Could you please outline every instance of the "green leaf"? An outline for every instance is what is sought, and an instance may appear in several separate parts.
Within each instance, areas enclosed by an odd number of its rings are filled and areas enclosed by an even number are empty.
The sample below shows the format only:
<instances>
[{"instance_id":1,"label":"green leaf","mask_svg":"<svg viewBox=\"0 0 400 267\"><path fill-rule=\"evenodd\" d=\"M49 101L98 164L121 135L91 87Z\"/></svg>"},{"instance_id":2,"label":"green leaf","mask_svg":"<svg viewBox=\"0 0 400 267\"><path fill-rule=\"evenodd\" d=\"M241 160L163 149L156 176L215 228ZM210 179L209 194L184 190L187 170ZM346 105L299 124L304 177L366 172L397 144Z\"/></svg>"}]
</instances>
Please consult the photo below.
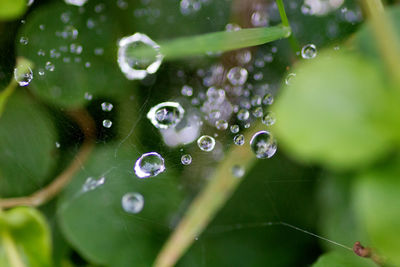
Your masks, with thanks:
<instances>
[{"instance_id":1,"label":"green leaf","mask_svg":"<svg viewBox=\"0 0 400 267\"><path fill-rule=\"evenodd\" d=\"M360 224L364 225L371 241L371 244L364 244L375 249L384 256L387 256L396 266L400 265L400 215L399 211L400 203L400 158L398 157L385 166L373 169L361 175L354 187L354 203Z\"/></svg>"},{"instance_id":2,"label":"green leaf","mask_svg":"<svg viewBox=\"0 0 400 267\"><path fill-rule=\"evenodd\" d=\"M293 156L302 161L308 161L322 164L329 168L342 169L360 168L376 160L390 148L394 134L393 127L397 127L393 115L398 114L398 107L394 111L390 94L385 87L384 81L372 64L356 55L337 53L322 52L318 57L312 60L302 62L291 71L297 75L290 80L290 84L283 87L273 109L279 116L274 131L282 144Z\"/></svg>"},{"instance_id":3,"label":"green leaf","mask_svg":"<svg viewBox=\"0 0 400 267\"><path fill-rule=\"evenodd\" d=\"M43 108L33 101L28 95L23 92L15 92L9 99L5 110L0 119L0 196L5 197L21 195L25 195L38 189L46 183L49 175L56 162L54 159L57 155L55 146L56 138L54 125Z\"/></svg>"},{"instance_id":4,"label":"green leaf","mask_svg":"<svg viewBox=\"0 0 400 267\"><path fill-rule=\"evenodd\" d=\"M5 212L0 211L0 266L20 267L24 266L41 267L51 266L50 262L51 256L51 239L49 229L45 219L40 212L32 208L24 207L18 207ZM21 263L21 265L16 264Z\"/></svg>"},{"instance_id":5,"label":"green leaf","mask_svg":"<svg viewBox=\"0 0 400 267\"><path fill-rule=\"evenodd\" d=\"M84 9L62 3L57 3L50 5L45 5L32 11L19 35L28 38L28 44L17 43L18 54L27 58L35 64L34 78L29 86L35 94L48 102L62 106L71 107L78 107L86 104L85 93L98 97L110 97L123 95L127 90L127 81L121 72L117 64L117 38L122 37L118 29L118 24L111 22L111 17L105 11L97 14L94 10L95 2L89 1ZM81 14L79 10L85 10Z\"/></svg>"},{"instance_id":6,"label":"green leaf","mask_svg":"<svg viewBox=\"0 0 400 267\"><path fill-rule=\"evenodd\" d=\"M313 267L376 267L376 265L372 260L368 259L362 258L351 252L347 251L343 252L335 251L334 252L330 252L322 255L318 259L312 266Z\"/></svg>"},{"instance_id":7,"label":"green leaf","mask_svg":"<svg viewBox=\"0 0 400 267\"><path fill-rule=\"evenodd\" d=\"M173 212L177 211L182 200L177 181L174 177L174 170L167 165L167 172L154 177L143 179L137 178L133 172L134 163L141 154L131 149L111 147L105 147L97 149L89 160L68 187L59 203L59 223L66 238L81 255L93 263L109 266L150 266L155 258L157 253L169 233L173 218ZM142 212L135 214L131 214L124 211L121 205L121 197L128 192L139 192L144 198L144 206ZM82 186L88 177L98 178L105 177L105 184L91 191L83 192Z\"/></svg>"},{"instance_id":8,"label":"green leaf","mask_svg":"<svg viewBox=\"0 0 400 267\"><path fill-rule=\"evenodd\" d=\"M197 55L203 55L209 52L221 52L259 45L288 37L291 33L290 28L282 26L275 26L273 27L255 28L229 32L224 31L205 34L196 36L179 38L172 40L159 43L160 47L160 51L166 60L171 59L177 59ZM133 56L150 57L154 57L154 50L148 46L143 46L138 49L134 48L128 52Z\"/></svg>"},{"instance_id":9,"label":"green leaf","mask_svg":"<svg viewBox=\"0 0 400 267\"><path fill-rule=\"evenodd\" d=\"M0 3L0 20L10 20L15 19L19 17L24 14L27 9L27 1L25 0L1 0Z\"/></svg>"}]
</instances>

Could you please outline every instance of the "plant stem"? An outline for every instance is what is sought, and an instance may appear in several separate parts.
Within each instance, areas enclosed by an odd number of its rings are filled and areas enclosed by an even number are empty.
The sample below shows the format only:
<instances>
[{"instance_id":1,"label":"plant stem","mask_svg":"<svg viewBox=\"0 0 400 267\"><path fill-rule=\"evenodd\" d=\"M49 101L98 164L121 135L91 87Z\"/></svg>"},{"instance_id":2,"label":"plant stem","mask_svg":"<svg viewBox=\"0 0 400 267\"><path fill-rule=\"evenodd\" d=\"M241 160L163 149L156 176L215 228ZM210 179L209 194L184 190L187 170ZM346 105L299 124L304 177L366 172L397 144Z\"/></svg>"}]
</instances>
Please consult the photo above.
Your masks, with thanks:
<instances>
[{"instance_id":1,"label":"plant stem","mask_svg":"<svg viewBox=\"0 0 400 267\"><path fill-rule=\"evenodd\" d=\"M281 19L282 23L282 25L287 27L291 29L286 13L284 6L283 0L276 0L276 1ZM296 39L293 35L292 31L291 34L288 39L291 47L293 51L296 54L299 50L300 52L300 47L297 40Z\"/></svg>"},{"instance_id":2,"label":"plant stem","mask_svg":"<svg viewBox=\"0 0 400 267\"><path fill-rule=\"evenodd\" d=\"M1 233L1 240L10 266L15 267L24 267L25 265L22 260L18 252L18 250L13 240L8 231L3 229Z\"/></svg>"},{"instance_id":3,"label":"plant stem","mask_svg":"<svg viewBox=\"0 0 400 267\"><path fill-rule=\"evenodd\" d=\"M210 178L210 180L203 191L198 195L191 205L183 218L173 233L167 241L156 259L154 266L159 267L166 267L173 266L205 228L230 197L243 179L239 178L233 176L231 170L233 165L239 165L249 172L256 159L249 146L246 145L242 146L233 145L227 153L225 159L217 168ZM250 140L253 133L265 127L258 125L250 132L245 133L245 140Z\"/></svg>"}]
</instances>

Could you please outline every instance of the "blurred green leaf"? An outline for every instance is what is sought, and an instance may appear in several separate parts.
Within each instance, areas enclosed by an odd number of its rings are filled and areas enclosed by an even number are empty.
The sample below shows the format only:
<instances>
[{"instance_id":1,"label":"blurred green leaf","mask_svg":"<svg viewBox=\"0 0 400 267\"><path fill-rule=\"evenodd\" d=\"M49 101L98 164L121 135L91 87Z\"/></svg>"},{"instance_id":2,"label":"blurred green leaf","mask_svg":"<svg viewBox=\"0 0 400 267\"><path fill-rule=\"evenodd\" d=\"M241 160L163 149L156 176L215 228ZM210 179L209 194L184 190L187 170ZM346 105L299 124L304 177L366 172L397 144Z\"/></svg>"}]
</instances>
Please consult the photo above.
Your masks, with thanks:
<instances>
[{"instance_id":1,"label":"blurred green leaf","mask_svg":"<svg viewBox=\"0 0 400 267\"><path fill-rule=\"evenodd\" d=\"M127 92L127 80L122 74L117 64L117 39L119 35L118 23L113 23L112 18L105 9L99 13L95 12L94 7L100 1L89 1L83 9L61 3L46 5L34 10L27 19L26 23L20 32L20 36L26 37L29 43L25 44L20 42L17 44L18 54L25 57L34 62L35 66L35 74L30 86L35 94L47 101L61 106L76 107L86 104L85 94L95 97L105 97L120 96Z\"/></svg>"},{"instance_id":2,"label":"blurred green leaf","mask_svg":"<svg viewBox=\"0 0 400 267\"><path fill-rule=\"evenodd\" d=\"M40 212L32 208L24 207L18 207L5 212L0 211L0 265L3 266L18 267L11 263L13 263L11 259L24 264L25 266L38 267L42 267L51 266L50 262L51 256L51 240L48 226L45 219Z\"/></svg>"},{"instance_id":3,"label":"blurred green leaf","mask_svg":"<svg viewBox=\"0 0 400 267\"><path fill-rule=\"evenodd\" d=\"M182 200L177 181L174 177L174 171L167 166L167 173L161 174L156 177L141 179L137 178L133 172L134 163L140 154L130 149L111 147L105 147L97 149L84 167L76 176L66 190L59 204L59 222L62 230L67 239L80 254L91 262L108 266L150 266L155 258L164 240L169 235L173 212L177 211ZM132 214L125 212L121 205L121 199L124 194L129 192L139 192L144 198L144 208L140 213ZM88 177L98 178L105 177L105 184L91 191L83 192L82 186Z\"/></svg>"},{"instance_id":4,"label":"blurred green leaf","mask_svg":"<svg viewBox=\"0 0 400 267\"><path fill-rule=\"evenodd\" d=\"M356 55L324 52L314 59L302 62L291 71L296 74L282 90L273 109L279 116L274 130L282 145L299 160L320 163L330 168L341 169L359 168L372 162L385 153L391 146L394 133L393 125L393 114L398 114L398 110L392 110L390 97L382 78L371 63Z\"/></svg>"},{"instance_id":5,"label":"blurred green leaf","mask_svg":"<svg viewBox=\"0 0 400 267\"><path fill-rule=\"evenodd\" d=\"M48 176L57 161L53 158L57 156L55 144L56 140L55 128L47 113L24 92L16 92L8 99L8 103L0 120L0 196L5 197L21 195L25 195L38 189L44 185L48 179Z\"/></svg>"},{"instance_id":6,"label":"blurred green leaf","mask_svg":"<svg viewBox=\"0 0 400 267\"><path fill-rule=\"evenodd\" d=\"M335 251L324 254L318 258L317 262L312 265L312 267L376 267L376 264L370 259L368 259L362 258L351 252L347 251L343 252Z\"/></svg>"},{"instance_id":7,"label":"blurred green leaf","mask_svg":"<svg viewBox=\"0 0 400 267\"><path fill-rule=\"evenodd\" d=\"M385 165L387 166L378 167L361 175L354 186L354 206L356 207L359 223L364 225L371 241L371 244L364 244L375 249L384 256L387 256L396 266L400 265L400 214L399 210L400 204L400 159L398 156L393 160Z\"/></svg>"},{"instance_id":8,"label":"blurred green leaf","mask_svg":"<svg viewBox=\"0 0 400 267\"><path fill-rule=\"evenodd\" d=\"M25 0L0 0L0 20L10 20L15 19L19 17L24 14L27 9L27 1Z\"/></svg>"}]
</instances>

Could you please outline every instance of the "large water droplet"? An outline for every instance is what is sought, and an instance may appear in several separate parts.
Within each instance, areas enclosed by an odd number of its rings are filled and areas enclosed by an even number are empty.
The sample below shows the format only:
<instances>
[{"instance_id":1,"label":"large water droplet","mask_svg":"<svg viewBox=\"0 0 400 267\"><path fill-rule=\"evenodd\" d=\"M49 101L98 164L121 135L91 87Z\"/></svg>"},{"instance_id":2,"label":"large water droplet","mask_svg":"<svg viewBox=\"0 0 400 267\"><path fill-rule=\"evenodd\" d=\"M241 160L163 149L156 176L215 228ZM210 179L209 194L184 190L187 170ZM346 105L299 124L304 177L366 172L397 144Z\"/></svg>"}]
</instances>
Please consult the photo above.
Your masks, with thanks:
<instances>
[{"instance_id":1,"label":"large water droplet","mask_svg":"<svg viewBox=\"0 0 400 267\"><path fill-rule=\"evenodd\" d=\"M311 59L316 57L317 53L317 49L315 45L313 44L308 44L304 46L303 47L301 51L302 58L307 59Z\"/></svg>"},{"instance_id":2,"label":"large water droplet","mask_svg":"<svg viewBox=\"0 0 400 267\"><path fill-rule=\"evenodd\" d=\"M183 117L185 112L181 105L177 102L163 102L151 108L147 114L147 117L156 128L163 129L167 129L175 126L181 121Z\"/></svg>"},{"instance_id":3,"label":"large water droplet","mask_svg":"<svg viewBox=\"0 0 400 267\"><path fill-rule=\"evenodd\" d=\"M275 153L277 149L277 146L276 141L271 135L268 131L260 131L256 133L255 133L252 138L250 142L250 145L252 150L255 154L257 158L268 158L272 157Z\"/></svg>"},{"instance_id":4,"label":"large water droplet","mask_svg":"<svg viewBox=\"0 0 400 267\"><path fill-rule=\"evenodd\" d=\"M234 85L242 85L246 82L248 75L248 74L247 70L241 67L232 67L227 74L227 77L231 84Z\"/></svg>"},{"instance_id":5,"label":"large water droplet","mask_svg":"<svg viewBox=\"0 0 400 267\"><path fill-rule=\"evenodd\" d=\"M184 154L186 155L182 155L181 159L181 163L184 165L188 165L191 164L192 160L192 156L189 154Z\"/></svg>"},{"instance_id":6,"label":"large water droplet","mask_svg":"<svg viewBox=\"0 0 400 267\"><path fill-rule=\"evenodd\" d=\"M138 193L132 192L131 193L127 193L124 195L123 196L121 200L122 207L124 210L126 212L135 214L140 212L143 208L144 204L144 199L142 195Z\"/></svg>"},{"instance_id":7,"label":"large water droplet","mask_svg":"<svg viewBox=\"0 0 400 267\"><path fill-rule=\"evenodd\" d=\"M156 152L150 152L144 154L140 157L139 157L135 163L134 170L135 173L138 178L144 178L157 176L159 174L165 171L165 167L164 160L161 155Z\"/></svg>"},{"instance_id":8,"label":"large water droplet","mask_svg":"<svg viewBox=\"0 0 400 267\"><path fill-rule=\"evenodd\" d=\"M198 147L202 150L208 152L212 151L214 149L215 145L215 140L213 137L206 135L202 135L197 141Z\"/></svg>"},{"instance_id":9,"label":"large water droplet","mask_svg":"<svg viewBox=\"0 0 400 267\"><path fill-rule=\"evenodd\" d=\"M30 67L26 65L20 65L14 69L14 77L17 82L19 85L20 86L27 86L32 81L33 77L33 73Z\"/></svg>"},{"instance_id":10,"label":"large water droplet","mask_svg":"<svg viewBox=\"0 0 400 267\"><path fill-rule=\"evenodd\" d=\"M156 72L161 64L163 57L160 52L160 46L156 43L146 35L141 33L136 33L130 36L122 38L119 42L118 57L118 63L121 70L129 80L137 79L141 79L145 78L148 74L152 74ZM135 49L139 49L146 46L152 47L154 54L150 58L137 56L139 53L134 55L132 54Z\"/></svg>"}]
</instances>

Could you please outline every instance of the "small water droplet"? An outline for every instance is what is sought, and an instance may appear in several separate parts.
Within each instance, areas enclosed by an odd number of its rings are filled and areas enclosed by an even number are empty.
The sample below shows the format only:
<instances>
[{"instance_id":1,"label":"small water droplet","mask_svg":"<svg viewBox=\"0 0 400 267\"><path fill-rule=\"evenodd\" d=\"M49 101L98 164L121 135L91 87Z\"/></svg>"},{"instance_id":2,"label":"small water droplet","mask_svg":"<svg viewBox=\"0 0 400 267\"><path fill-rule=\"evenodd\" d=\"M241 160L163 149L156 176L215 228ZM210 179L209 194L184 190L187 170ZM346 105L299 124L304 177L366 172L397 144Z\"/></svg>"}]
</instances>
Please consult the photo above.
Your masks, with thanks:
<instances>
[{"instance_id":1,"label":"small water droplet","mask_svg":"<svg viewBox=\"0 0 400 267\"><path fill-rule=\"evenodd\" d=\"M64 39L77 39L79 31L78 33L78 31L75 27L71 25L66 25L68 26L65 26L63 31L61 33L61 37Z\"/></svg>"},{"instance_id":2,"label":"small water droplet","mask_svg":"<svg viewBox=\"0 0 400 267\"><path fill-rule=\"evenodd\" d=\"M180 3L180 10L183 15L188 15L196 12L200 10L201 8L201 1L199 0L181 0Z\"/></svg>"},{"instance_id":3,"label":"small water droplet","mask_svg":"<svg viewBox=\"0 0 400 267\"><path fill-rule=\"evenodd\" d=\"M237 31L241 30L241 27L237 24L233 23L229 23L225 26L225 30L228 32Z\"/></svg>"},{"instance_id":4,"label":"small water droplet","mask_svg":"<svg viewBox=\"0 0 400 267\"><path fill-rule=\"evenodd\" d=\"M192 156L189 154L184 154L186 155L182 155L181 159L181 163L184 165L188 165L191 164L192 160Z\"/></svg>"},{"instance_id":5,"label":"small water droplet","mask_svg":"<svg viewBox=\"0 0 400 267\"><path fill-rule=\"evenodd\" d=\"M184 85L181 90L181 94L185 96L192 96L193 94L193 88L191 86L185 85Z\"/></svg>"},{"instance_id":6,"label":"small water droplet","mask_svg":"<svg viewBox=\"0 0 400 267\"><path fill-rule=\"evenodd\" d=\"M140 212L143 208L144 204L144 199L142 195L138 193L134 192L130 192L132 193L128 193L124 194L121 200L121 205L125 212L136 214Z\"/></svg>"},{"instance_id":7,"label":"small water droplet","mask_svg":"<svg viewBox=\"0 0 400 267\"><path fill-rule=\"evenodd\" d=\"M228 71L227 76L228 79L232 85L242 85L246 82L248 75L248 73L246 69L241 67L233 67Z\"/></svg>"},{"instance_id":8,"label":"small water droplet","mask_svg":"<svg viewBox=\"0 0 400 267\"><path fill-rule=\"evenodd\" d=\"M304 46L303 47L301 51L302 58L307 59L312 59L316 57L317 53L317 49L315 45L313 44L308 44Z\"/></svg>"},{"instance_id":9,"label":"small water droplet","mask_svg":"<svg viewBox=\"0 0 400 267\"><path fill-rule=\"evenodd\" d=\"M245 139L243 134L238 134L234 136L233 140L234 144L241 146L245 143Z\"/></svg>"},{"instance_id":10,"label":"small water droplet","mask_svg":"<svg viewBox=\"0 0 400 267\"><path fill-rule=\"evenodd\" d=\"M274 99L272 95L268 93L266 94L265 94L262 101L263 105L269 105L273 104Z\"/></svg>"},{"instance_id":11,"label":"small water droplet","mask_svg":"<svg viewBox=\"0 0 400 267\"><path fill-rule=\"evenodd\" d=\"M23 45L27 45L29 41L27 37L22 36L21 38L20 36L20 43Z\"/></svg>"},{"instance_id":12,"label":"small water droplet","mask_svg":"<svg viewBox=\"0 0 400 267\"><path fill-rule=\"evenodd\" d=\"M39 49L37 54L40 56L45 56L45 51L41 49Z\"/></svg>"},{"instance_id":13,"label":"small water droplet","mask_svg":"<svg viewBox=\"0 0 400 267\"><path fill-rule=\"evenodd\" d=\"M89 101L92 100L93 96L93 95L88 92L85 92L84 98Z\"/></svg>"},{"instance_id":14,"label":"small water droplet","mask_svg":"<svg viewBox=\"0 0 400 267\"><path fill-rule=\"evenodd\" d=\"M261 158L262 159L267 158L271 158L275 153L277 149L277 145L276 141L268 131L260 131L256 133L255 133L251 139L250 144L252 150L255 154L257 158Z\"/></svg>"},{"instance_id":15,"label":"small water droplet","mask_svg":"<svg viewBox=\"0 0 400 267\"><path fill-rule=\"evenodd\" d=\"M107 119L104 119L102 125L103 123L103 127L108 128L110 128L112 125L112 121Z\"/></svg>"},{"instance_id":16,"label":"small water droplet","mask_svg":"<svg viewBox=\"0 0 400 267\"><path fill-rule=\"evenodd\" d=\"M237 114L237 116L238 120L243 121L247 120L249 118L250 114L248 110L246 109L240 109Z\"/></svg>"},{"instance_id":17,"label":"small water droplet","mask_svg":"<svg viewBox=\"0 0 400 267\"><path fill-rule=\"evenodd\" d=\"M88 177L82 187L82 191L85 192L87 192L93 190L102 185L105 183L105 177L102 177L98 179L96 179L92 177Z\"/></svg>"},{"instance_id":18,"label":"small water droplet","mask_svg":"<svg viewBox=\"0 0 400 267\"><path fill-rule=\"evenodd\" d=\"M49 60L47 63L46 61L45 69L52 72L52 70L53 72L55 68L54 64L52 64Z\"/></svg>"},{"instance_id":19,"label":"small water droplet","mask_svg":"<svg viewBox=\"0 0 400 267\"><path fill-rule=\"evenodd\" d=\"M216 128L219 130L226 130L228 127L228 122L225 120L217 120L215 123Z\"/></svg>"},{"instance_id":20,"label":"small water droplet","mask_svg":"<svg viewBox=\"0 0 400 267\"><path fill-rule=\"evenodd\" d=\"M176 126L183 118L185 112L181 105L177 102L163 102L151 108L147 114L147 117L155 127L161 129L165 129Z\"/></svg>"},{"instance_id":21,"label":"small water droplet","mask_svg":"<svg viewBox=\"0 0 400 267\"><path fill-rule=\"evenodd\" d=\"M269 111L263 116L262 121L262 123L266 125L266 126L270 126L274 124L276 120L275 117L274 113L270 111Z\"/></svg>"},{"instance_id":22,"label":"small water droplet","mask_svg":"<svg viewBox=\"0 0 400 267\"><path fill-rule=\"evenodd\" d=\"M139 178L144 178L157 176L159 174L165 171L165 167L164 160L161 156L161 155L156 152L150 152L144 154L136 160L134 168L135 175Z\"/></svg>"},{"instance_id":23,"label":"small water droplet","mask_svg":"<svg viewBox=\"0 0 400 267\"><path fill-rule=\"evenodd\" d=\"M268 25L268 16L265 10L258 10L254 12L251 17L251 22L253 26L258 27L264 27Z\"/></svg>"},{"instance_id":24,"label":"small water droplet","mask_svg":"<svg viewBox=\"0 0 400 267\"><path fill-rule=\"evenodd\" d=\"M25 65L18 65L14 70L14 77L17 82L19 85L20 86L25 86L29 85L33 78L33 74L32 70L29 66Z\"/></svg>"},{"instance_id":25,"label":"small water droplet","mask_svg":"<svg viewBox=\"0 0 400 267\"><path fill-rule=\"evenodd\" d=\"M102 110L106 112L108 112L112 110L113 108L113 104L112 104L108 102L103 102L101 105Z\"/></svg>"},{"instance_id":26,"label":"small water droplet","mask_svg":"<svg viewBox=\"0 0 400 267\"><path fill-rule=\"evenodd\" d=\"M263 111L262 107L255 107L252 111L253 116L257 118L259 118L263 116Z\"/></svg>"},{"instance_id":27,"label":"small water droplet","mask_svg":"<svg viewBox=\"0 0 400 267\"><path fill-rule=\"evenodd\" d=\"M231 125L230 127L230 131L233 133L238 133L240 129L238 125Z\"/></svg>"},{"instance_id":28,"label":"small water droplet","mask_svg":"<svg viewBox=\"0 0 400 267\"><path fill-rule=\"evenodd\" d=\"M245 169L242 166L238 165L234 165L231 170L233 176L237 178L239 178L243 177L245 173Z\"/></svg>"},{"instance_id":29,"label":"small water droplet","mask_svg":"<svg viewBox=\"0 0 400 267\"><path fill-rule=\"evenodd\" d=\"M297 75L294 73L289 73L286 78L285 80L285 84L288 85L290 85L292 80Z\"/></svg>"},{"instance_id":30,"label":"small water droplet","mask_svg":"<svg viewBox=\"0 0 400 267\"><path fill-rule=\"evenodd\" d=\"M56 148L60 148L60 146L61 146L59 142L56 142L55 144Z\"/></svg>"},{"instance_id":31,"label":"small water droplet","mask_svg":"<svg viewBox=\"0 0 400 267\"><path fill-rule=\"evenodd\" d=\"M213 137L206 135L202 135L197 141L198 147L203 151L209 152L213 150L215 146L215 140Z\"/></svg>"}]
</instances>

